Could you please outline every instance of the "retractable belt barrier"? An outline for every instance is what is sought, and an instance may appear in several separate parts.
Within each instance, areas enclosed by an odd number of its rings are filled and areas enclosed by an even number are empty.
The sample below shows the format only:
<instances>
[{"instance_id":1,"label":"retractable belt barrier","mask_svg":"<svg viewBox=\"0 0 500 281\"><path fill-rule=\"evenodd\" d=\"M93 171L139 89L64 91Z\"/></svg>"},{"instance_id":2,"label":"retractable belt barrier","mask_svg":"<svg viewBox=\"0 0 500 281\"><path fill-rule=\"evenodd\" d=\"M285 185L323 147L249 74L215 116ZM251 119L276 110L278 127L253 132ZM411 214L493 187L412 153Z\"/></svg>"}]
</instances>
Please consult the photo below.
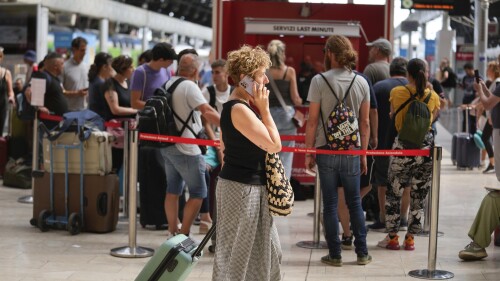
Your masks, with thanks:
<instances>
[{"instance_id":1,"label":"retractable belt barrier","mask_svg":"<svg viewBox=\"0 0 500 281\"><path fill-rule=\"evenodd\" d=\"M433 160L433 172L430 199L431 204L429 221L430 223L428 257L428 269L413 270L409 272L410 277L439 280L453 278L454 274L450 272L436 269L436 265L439 201L440 177L440 167L442 156L442 147L433 147L432 150L426 149L391 150L348 150L342 151L308 148L286 147L282 147L283 152L336 155L355 155L378 156L419 156L430 157L432 152ZM129 193L129 246L112 249L110 255L118 257L150 257L154 252L154 250L142 247L136 245L136 219L137 165L138 141L142 140L212 146L220 146L220 141L214 140L196 139L173 136L142 133L134 130L130 137L130 154ZM327 247L326 243L319 241L320 215L321 194L319 177L316 175L316 183L314 203L314 211L315 215L314 226L314 241L305 241L297 243L298 247L313 249L319 249ZM306 137L300 134L295 136L280 136L282 141L293 141L304 142ZM39 119L43 120L62 121L62 117L39 112ZM106 122L104 127L122 127L122 123Z\"/></svg>"}]
</instances>

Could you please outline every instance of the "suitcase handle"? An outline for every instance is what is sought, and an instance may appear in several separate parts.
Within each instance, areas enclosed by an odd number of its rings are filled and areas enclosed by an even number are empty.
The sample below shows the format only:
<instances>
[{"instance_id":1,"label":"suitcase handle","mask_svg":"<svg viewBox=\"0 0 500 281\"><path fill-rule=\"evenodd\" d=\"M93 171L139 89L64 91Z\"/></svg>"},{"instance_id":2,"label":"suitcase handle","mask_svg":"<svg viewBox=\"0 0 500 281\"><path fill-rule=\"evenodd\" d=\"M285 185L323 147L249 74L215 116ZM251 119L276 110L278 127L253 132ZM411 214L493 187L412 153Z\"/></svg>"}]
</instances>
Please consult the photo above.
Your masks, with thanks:
<instances>
[{"instance_id":1,"label":"suitcase handle","mask_svg":"<svg viewBox=\"0 0 500 281\"><path fill-rule=\"evenodd\" d=\"M203 249L206 245L211 239L211 238L215 232L216 226L216 224L213 224L206 235L195 250L192 255L193 260L201 257L201 253Z\"/></svg>"}]
</instances>

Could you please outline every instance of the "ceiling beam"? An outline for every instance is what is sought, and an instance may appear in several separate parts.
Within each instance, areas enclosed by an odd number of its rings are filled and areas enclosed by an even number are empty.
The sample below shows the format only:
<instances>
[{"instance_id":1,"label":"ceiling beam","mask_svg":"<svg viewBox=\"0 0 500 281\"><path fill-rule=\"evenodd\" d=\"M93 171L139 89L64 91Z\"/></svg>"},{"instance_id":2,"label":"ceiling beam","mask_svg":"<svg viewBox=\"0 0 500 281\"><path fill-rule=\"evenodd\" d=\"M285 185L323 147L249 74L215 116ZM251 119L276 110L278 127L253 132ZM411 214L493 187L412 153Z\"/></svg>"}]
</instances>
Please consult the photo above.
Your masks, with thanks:
<instances>
[{"instance_id":1,"label":"ceiling beam","mask_svg":"<svg viewBox=\"0 0 500 281\"><path fill-rule=\"evenodd\" d=\"M57 11L75 13L94 18L105 18L111 21L130 24L139 27L148 27L153 30L171 33L175 33L193 38L202 39L208 41L212 41L212 29L208 27L178 19L154 12L115 1L105 0L17 0L21 3L40 4L52 11Z\"/></svg>"}]
</instances>

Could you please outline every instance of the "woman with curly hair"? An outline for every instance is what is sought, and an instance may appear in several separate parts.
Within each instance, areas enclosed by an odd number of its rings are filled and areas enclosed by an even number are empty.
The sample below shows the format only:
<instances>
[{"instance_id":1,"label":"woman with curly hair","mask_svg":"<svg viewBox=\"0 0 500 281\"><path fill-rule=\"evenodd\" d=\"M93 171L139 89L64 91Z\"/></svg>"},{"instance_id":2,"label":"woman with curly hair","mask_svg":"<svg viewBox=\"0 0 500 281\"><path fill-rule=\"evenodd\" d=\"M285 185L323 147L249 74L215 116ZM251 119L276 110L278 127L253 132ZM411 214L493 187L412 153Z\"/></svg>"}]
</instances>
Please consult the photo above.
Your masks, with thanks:
<instances>
[{"instance_id":1,"label":"woman with curly hair","mask_svg":"<svg viewBox=\"0 0 500 281\"><path fill-rule=\"evenodd\" d=\"M281 280L280 266L281 258L281 249L277 231L268 209L265 168L265 153L275 153L281 150L280 136L269 111L269 91L265 86L269 81L265 73L271 64L268 54L259 47L244 46L237 50L229 52L226 64L228 72L236 86L247 75L255 81L252 91L248 93L243 86L236 87L230 95L228 100L223 106L220 122L221 149L224 156L224 163L220 173L216 189L217 207L217 221L216 248L212 280L267 281ZM252 110L251 103L258 109L259 113Z\"/></svg>"}]
</instances>

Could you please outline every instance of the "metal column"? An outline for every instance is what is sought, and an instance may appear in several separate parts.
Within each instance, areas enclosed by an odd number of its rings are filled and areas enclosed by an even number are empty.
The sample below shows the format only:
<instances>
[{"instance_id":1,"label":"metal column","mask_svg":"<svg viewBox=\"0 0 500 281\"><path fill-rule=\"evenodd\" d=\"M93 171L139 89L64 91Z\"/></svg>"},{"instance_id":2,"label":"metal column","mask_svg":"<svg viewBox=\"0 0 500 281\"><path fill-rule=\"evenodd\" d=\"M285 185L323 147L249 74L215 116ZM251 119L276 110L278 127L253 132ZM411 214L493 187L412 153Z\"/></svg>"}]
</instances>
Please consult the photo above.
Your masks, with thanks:
<instances>
[{"instance_id":1,"label":"metal column","mask_svg":"<svg viewBox=\"0 0 500 281\"><path fill-rule=\"evenodd\" d=\"M474 68L479 70L479 73L484 77L486 77L486 69L487 63L486 58L486 54L488 35L488 16L489 0L475 0L474 3L475 7L474 24Z\"/></svg>"}]
</instances>

